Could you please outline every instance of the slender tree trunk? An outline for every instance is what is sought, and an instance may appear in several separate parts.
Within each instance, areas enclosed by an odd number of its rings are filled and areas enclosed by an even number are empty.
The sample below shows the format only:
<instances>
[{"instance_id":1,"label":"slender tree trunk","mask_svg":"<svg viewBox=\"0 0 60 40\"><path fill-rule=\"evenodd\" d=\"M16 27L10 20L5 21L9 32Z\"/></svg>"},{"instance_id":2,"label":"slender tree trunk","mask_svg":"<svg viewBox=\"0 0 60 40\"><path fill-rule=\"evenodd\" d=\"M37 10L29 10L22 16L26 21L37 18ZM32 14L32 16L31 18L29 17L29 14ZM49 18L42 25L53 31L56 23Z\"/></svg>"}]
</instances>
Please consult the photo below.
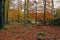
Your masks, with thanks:
<instances>
[{"instance_id":1,"label":"slender tree trunk","mask_svg":"<svg viewBox=\"0 0 60 40\"><path fill-rule=\"evenodd\" d=\"M27 6L26 4L27 8L27 22L28 24L30 20L29 19L29 2L31 1L27 0Z\"/></svg>"},{"instance_id":2,"label":"slender tree trunk","mask_svg":"<svg viewBox=\"0 0 60 40\"><path fill-rule=\"evenodd\" d=\"M3 18L4 20L3 15L3 0L0 0L0 31L4 26L4 25Z\"/></svg>"},{"instance_id":3,"label":"slender tree trunk","mask_svg":"<svg viewBox=\"0 0 60 40\"><path fill-rule=\"evenodd\" d=\"M54 6L54 1L52 0L52 11L53 9L52 13L54 17L53 16L53 21L55 24L55 15L56 17ZM55 38L55 40L56 40L56 39Z\"/></svg>"},{"instance_id":4,"label":"slender tree trunk","mask_svg":"<svg viewBox=\"0 0 60 40\"><path fill-rule=\"evenodd\" d=\"M35 25L37 21L37 2L36 4L36 11L35 16L36 14L35 19Z\"/></svg>"},{"instance_id":5,"label":"slender tree trunk","mask_svg":"<svg viewBox=\"0 0 60 40\"><path fill-rule=\"evenodd\" d=\"M26 20L26 0L23 1L25 1L24 4L24 24Z\"/></svg>"},{"instance_id":6,"label":"slender tree trunk","mask_svg":"<svg viewBox=\"0 0 60 40\"><path fill-rule=\"evenodd\" d=\"M20 6L19 2L20 4L19 0L18 1L18 11L17 16L18 16L18 20L17 20L19 24L20 20L19 19L20 19L19 10L20 12L19 4Z\"/></svg>"},{"instance_id":7,"label":"slender tree trunk","mask_svg":"<svg viewBox=\"0 0 60 40\"><path fill-rule=\"evenodd\" d=\"M52 12L54 17L53 18L54 21L55 17L55 13L54 4L53 0L52 1L52 8L53 12Z\"/></svg>"},{"instance_id":8,"label":"slender tree trunk","mask_svg":"<svg viewBox=\"0 0 60 40\"><path fill-rule=\"evenodd\" d=\"M8 16L9 6L9 0L7 1L8 3L7 8L6 19L6 24L9 24L8 20Z\"/></svg>"},{"instance_id":9,"label":"slender tree trunk","mask_svg":"<svg viewBox=\"0 0 60 40\"><path fill-rule=\"evenodd\" d=\"M28 3L29 5L29 0L27 0L27 20L29 17L29 8Z\"/></svg>"},{"instance_id":10,"label":"slender tree trunk","mask_svg":"<svg viewBox=\"0 0 60 40\"><path fill-rule=\"evenodd\" d=\"M42 0L44 1L44 25L46 25L46 16L45 18L46 12L46 0Z\"/></svg>"},{"instance_id":11,"label":"slender tree trunk","mask_svg":"<svg viewBox=\"0 0 60 40\"><path fill-rule=\"evenodd\" d=\"M5 0L3 0L3 14L4 12L3 17L4 19L3 20L5 25Z\"/></svg>"}]
</instances>

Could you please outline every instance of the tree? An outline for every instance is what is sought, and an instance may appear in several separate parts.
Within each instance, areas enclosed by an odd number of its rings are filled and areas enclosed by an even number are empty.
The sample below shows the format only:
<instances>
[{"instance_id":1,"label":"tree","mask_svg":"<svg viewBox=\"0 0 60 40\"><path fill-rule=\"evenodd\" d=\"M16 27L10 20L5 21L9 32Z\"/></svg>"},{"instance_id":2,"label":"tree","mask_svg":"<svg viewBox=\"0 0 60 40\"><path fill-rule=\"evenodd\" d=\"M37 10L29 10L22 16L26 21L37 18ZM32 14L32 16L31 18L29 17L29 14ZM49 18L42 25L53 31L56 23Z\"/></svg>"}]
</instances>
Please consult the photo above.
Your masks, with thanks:
<instances>
[{"instance_id":1,"label":"tree","mask_svg":"<svg viewBox=\"0 0 60 40\"><path fill-rule=\"evenodd\" d=\"M18 0L18 11L17 15L18 19L17 17L18 20L17 20L19 24L20 20L20 15L19 14L21 13L19 13L21 9L20 7L21 5L21 0L20 1Z\"/></svg>"},{"instance_id":2,"label":"tree","mask_svg":"<svg viewBox=\"0 0 60 40\"><path fill-rule=\"evenodd\" d=\"M5 6L6 12L5 10L6 18L6 23L8 24L9 23L8 20L8 16L9 4L10 0L6 0L5 2Z\"/></svg>"},{"instance_id":3,"label":"tree","mask_svg":"<svg viewBox=\"0 0 60 40\"><path fill-rule=\"evenodd\" d=\"M26 20L26 16L27 12L26 9L27 11L26 1L27 0L24 0L24 24Z\"/></svg>"},{"instance_id":4,"label":"tree","mask_svg":"<svg viewBox=\"0 0 60 40\"><path fill-rule=\"evenodd\" d=\"M46 14L46 0L42 0L44 1L44 25L46 25L45 18L45 14L46 16L45 12Z\"/></svg>"},{"instance_id":5,"label":"tree","mask_svg":"<svg viewBox=\"0 0 60 40\"><path fill-rule=\"evenodd\" d=\"M5 25L5 0L1 1L3 2L3 14L4 12L3 17L4 19L3 20Z\"/></svg>"},{"instance_id":6,"label":"tree","mask_svg":"<svg viewBox=\"0 0 60 40\"><path fill-rule=\"evenodd\" d=\"M4 4L2 3L6 1L4 0L5 1L1 0L0 1L0 31L4 26L4 20L3 22L4 16L3 18L4 13L3 10L4 12L3 8Z\"/></svg>"}]
</instances>

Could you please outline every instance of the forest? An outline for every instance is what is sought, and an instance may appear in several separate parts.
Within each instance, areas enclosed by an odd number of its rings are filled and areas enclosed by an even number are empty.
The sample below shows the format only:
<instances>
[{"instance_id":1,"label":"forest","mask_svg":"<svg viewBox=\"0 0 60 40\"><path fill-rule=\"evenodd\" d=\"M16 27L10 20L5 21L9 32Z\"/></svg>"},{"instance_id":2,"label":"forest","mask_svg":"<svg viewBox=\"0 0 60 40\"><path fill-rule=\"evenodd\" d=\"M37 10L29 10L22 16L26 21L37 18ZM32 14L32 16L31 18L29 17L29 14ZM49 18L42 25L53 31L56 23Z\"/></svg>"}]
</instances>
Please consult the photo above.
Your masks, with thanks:
<instances>
[{"instance_id":1,"label":"forest","mask_svg":"<svg viewBox=\"0 0 60 40\"><path fill-rule=\"evenodd\" d=\"M34 1L28 0L29 1L25 0L26 1L22 0L17 0L19 1L15 0L9 0L11 1L6 0L5 3L5 21L8 22L6 21L11 22L24 22L22 21L27 20L35 23L38 22L42 22L40 21L44 22L49 23L49 21L56 19L54 18L59 18L58 14L59 15L60 14L56 11L60 9L57 8L54 8L55 6L54 2L50 0L46 0L46 2L41 0L42 1L37 0L39 1L35 0L37 1L33 0ZM45 3L44 4L44 2L45 2Z\"/></svg>"},{"instance_id":2,"label":"forest","mask_svg":"<svg viewBox=\"0 0 60 40\"><path fill-rule=\"evenodd\" d=\"M3 40L60 40L60 1L58 0L1 0L0 3L0 39Z\"/></svg>"}]
</instances>

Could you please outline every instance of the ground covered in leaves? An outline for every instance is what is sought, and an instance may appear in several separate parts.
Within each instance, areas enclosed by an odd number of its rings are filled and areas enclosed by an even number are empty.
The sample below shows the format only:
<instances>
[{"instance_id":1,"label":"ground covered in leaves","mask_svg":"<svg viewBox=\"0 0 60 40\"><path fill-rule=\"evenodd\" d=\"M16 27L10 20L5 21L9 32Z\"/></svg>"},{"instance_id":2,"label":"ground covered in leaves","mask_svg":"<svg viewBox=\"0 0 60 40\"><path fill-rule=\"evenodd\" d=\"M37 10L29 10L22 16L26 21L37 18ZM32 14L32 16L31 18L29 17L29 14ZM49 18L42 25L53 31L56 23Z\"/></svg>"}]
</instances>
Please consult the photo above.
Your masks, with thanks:
<instances>
[{"instance_id":1,"label":"ground covered in leaves","mask_svg":"<svg viewBox=\"0 0 60 40\"><path fill-rule=\"evenodd\" d=\"M0 30L0 40L37 40L38 36L39 38L45 38L45 40L60 40L60 26L37 26L33 24L33 25L28 24L26 27L25 25L21 25L21 24L8 24L6 25L4 30ZM40 35L37 34L38 32L44 32L45 33L45 36L40 37ZM44 39L43 40L44 40Z\"/></svg>"}]
</instances>

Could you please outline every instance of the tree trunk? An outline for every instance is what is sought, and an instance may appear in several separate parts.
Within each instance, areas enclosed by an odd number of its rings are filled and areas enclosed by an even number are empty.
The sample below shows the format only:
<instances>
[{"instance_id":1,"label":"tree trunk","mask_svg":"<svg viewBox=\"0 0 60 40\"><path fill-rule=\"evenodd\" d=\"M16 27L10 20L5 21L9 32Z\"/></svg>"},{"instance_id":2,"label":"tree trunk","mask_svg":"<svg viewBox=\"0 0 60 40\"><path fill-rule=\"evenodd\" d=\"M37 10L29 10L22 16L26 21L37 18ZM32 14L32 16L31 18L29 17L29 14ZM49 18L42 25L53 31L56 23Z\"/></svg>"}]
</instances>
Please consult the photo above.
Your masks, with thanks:
<instances>
[{"instance_id":1,"label":"tree trunk","mask_svg":"<svg viewBox=\"0 0 60 40\"><path fill-rule=\"evenodd\" d=\"M44 1L44 25L46 25L46 18L45 20L46 12L46 0L42 0Z\"/></svg>"},{"instance_id":2,"label":"tree trunk","mask_svg":"<svg viewBox=\"0 0 60 40\"><path fill-rule=\"evenodd\" d=\"M4 20L3 15L3 0L0 0L0 31L4 26L4 25L3 18Z\"/></svg>"},{"instance_id":3,"label":"tree trunk","mask_svg":"<svg viewBox=\"0 0 60 40\"><path fill-rule=\"evenodd\" d=\"M3 17L4 19L3 20L5 25L5 0L3 0L3 14L4 12Z\"/></svg>"},{"instance_id":4,"label":"tree trunk","mask_svg":"<svg viewBox=\"0 0 60 40\"><path fill-rule=\"evenodd\" d=\"M9 24L8 20L8 16L9 6L9 0L7 0L8 4L7 3L7 8L6 19L6 24Z\"/></svg>"},{"instance_id":5,"label":"tree trunk","mask_svg":"<svg viewBox=\"0 0 60 40\"><path fill-rule=\"evenodd\" d=\"M18 24L20 21L20 14L19 16L20 12L19 14L20 8L19 9L20 5L20 4L19 0L18 1L18 8L17 19Z\"/></svg>"},{"instance_id":6,"label":"tree trunk","mask_svg":"<svg viewBox=\"0 0 60 40\"><path fill-rule=\"evenodd\" d=\"M26 0L23 1L25 1L24 4L24 24L26 21Z\"/></svg>"}]
</instances>

